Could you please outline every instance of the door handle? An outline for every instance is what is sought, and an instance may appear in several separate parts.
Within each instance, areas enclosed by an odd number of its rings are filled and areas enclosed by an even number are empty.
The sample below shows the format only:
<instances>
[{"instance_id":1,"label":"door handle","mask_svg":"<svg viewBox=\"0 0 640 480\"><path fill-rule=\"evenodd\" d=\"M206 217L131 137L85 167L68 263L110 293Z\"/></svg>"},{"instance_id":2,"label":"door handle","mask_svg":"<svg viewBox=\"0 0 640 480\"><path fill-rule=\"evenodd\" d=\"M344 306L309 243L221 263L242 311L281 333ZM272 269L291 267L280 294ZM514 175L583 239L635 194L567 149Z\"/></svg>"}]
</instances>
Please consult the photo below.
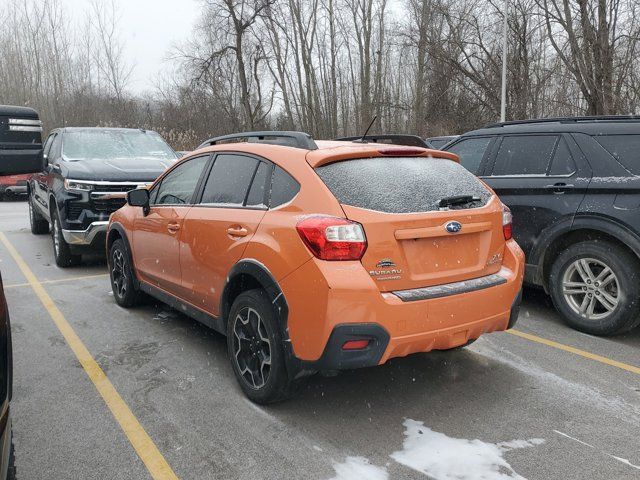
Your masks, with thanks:
<instances>
[{"instance_id":1,"label":"door handle","mask_svg":"<svg viewBox=\"0 0 640 480\"><path fill-rule=\"evenodd\" d=\"M244 237L248 235L249 233L247 229L243 227L239 226L235 227L229 227L227 230L228 235L232 236L233 237Z\"/></svg>"},{"instance_id":2,"label":"door handle","mask_svg":"<svg viewBox=\"0 0 640 480\"><path fill-rule=\"evenodd\" d=\"M180 225L177 223L169 223L167 226L167 230L172 234L176 233L180 228Z\"/></svg>"},{"instance_id":3,"label":"door handle","mask_svg":"<svg viewBox=\"0 0 640 480\"><path fill-rule=\"evenodd\" d=\"M573 188L574 186L575 185L565 183L563 182L559 182L551 185L547 185L544 187L555 193L561 194Z\"/></svg>"}]
</instances>

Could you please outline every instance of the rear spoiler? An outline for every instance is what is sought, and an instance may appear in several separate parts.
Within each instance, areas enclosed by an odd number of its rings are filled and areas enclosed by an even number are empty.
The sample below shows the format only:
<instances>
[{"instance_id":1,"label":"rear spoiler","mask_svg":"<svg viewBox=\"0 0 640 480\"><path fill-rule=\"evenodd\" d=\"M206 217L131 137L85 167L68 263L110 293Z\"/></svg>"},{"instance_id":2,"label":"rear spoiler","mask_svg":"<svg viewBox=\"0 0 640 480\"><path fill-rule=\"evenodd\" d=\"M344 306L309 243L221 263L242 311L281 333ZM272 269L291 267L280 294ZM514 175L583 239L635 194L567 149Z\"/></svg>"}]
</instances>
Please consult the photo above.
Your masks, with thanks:
<instances>
[{"instance_id":1,"label":"rear spoiler","mask_svg":"<svg viewBox=\"0 0 640 480\"><path fill-rule=\"evenodd\" d=\"M375 143L399 145L426 148L432 148L420 137L415 135L401 134L385 134L381 135L374 135L346 137L336 138L335 141L350 141L360 143Z\"/></svg>"}]
</instances>

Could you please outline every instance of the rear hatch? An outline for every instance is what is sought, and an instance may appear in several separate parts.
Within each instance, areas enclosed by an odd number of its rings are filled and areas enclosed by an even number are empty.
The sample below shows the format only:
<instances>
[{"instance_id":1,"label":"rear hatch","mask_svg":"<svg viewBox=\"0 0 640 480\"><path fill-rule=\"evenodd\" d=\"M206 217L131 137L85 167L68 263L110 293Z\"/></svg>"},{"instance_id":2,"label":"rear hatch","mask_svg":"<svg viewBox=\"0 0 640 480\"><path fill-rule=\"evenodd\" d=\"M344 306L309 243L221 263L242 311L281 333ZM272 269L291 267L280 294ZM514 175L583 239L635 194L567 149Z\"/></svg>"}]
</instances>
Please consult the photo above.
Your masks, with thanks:
<instances>
[{"instance_id":1,"label":"rear hatch","mask_svg":"<svg viewBox=\"0 0 640 480\"><path fill-rule=\"evenodd\" d=\"M378 157L347 160L324 165L316 168L317 173L341 204L347 218L363 225L367 239L368 247L361 261L381 291L395 291L443 284L476 278L495 273L501 268L505 240L503 235L501 203L483 183L457 163L451 160L427 157Z\"/></svg>"}]
</instances>

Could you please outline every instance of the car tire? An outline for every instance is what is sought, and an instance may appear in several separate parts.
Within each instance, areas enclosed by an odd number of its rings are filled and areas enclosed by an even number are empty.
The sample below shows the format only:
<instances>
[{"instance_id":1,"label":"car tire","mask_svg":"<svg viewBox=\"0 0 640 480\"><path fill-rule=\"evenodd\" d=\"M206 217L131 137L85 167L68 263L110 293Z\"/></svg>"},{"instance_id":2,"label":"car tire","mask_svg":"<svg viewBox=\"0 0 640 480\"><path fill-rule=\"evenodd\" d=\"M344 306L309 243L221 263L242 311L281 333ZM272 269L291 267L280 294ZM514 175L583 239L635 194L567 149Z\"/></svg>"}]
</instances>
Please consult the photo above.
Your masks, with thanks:
<instances>
[{"instance_id":1,"label":"car tire","mask_svg":"<svg viewBox=\"0 0 640 480\"><path fill-rule=\"evenodd\" d=\"M571 245L556 258L551 268L549 280L549 287L553 302L567 324L576 330L595 335L612 335L625 332L640 324L640 263L636 257L625 249L611 242L603 241L586 241Z\"/></svg>"},{"instance_id":2,"label":"car tire","mask_svg":"<svg viewBox=\"0 0 640 480\"><path fill-rule=\"evenodd\" d=\"M69 244L65 240L63 236L59 215L56 208L54 206L51 217L52 219L51 233L54 251L54 256L56 265L62 268L66 268L80 264L81 256L79 255L72 254Z\"/></svg>"},{"instance_id":3,"label":"car tire","mask_svg":"<svg viewBox=\"0 0 640 480\"><path fill-rule=\"evenodd\" d=\"M230 311L227 323L227 338L228 352L235 376L242 390L251 401L260 404L268 404L284 400L295 394L296 383L289 379L285 365L284 350L275 312L264 290L254 289L240 294L234 301Z\"/></svg>"},{"instance_id":4,"label":"car tire","mask_svg":"<svg viewBox=\"0 0 640 480\"><path fill-rule=\"evenodd\" d=\"M41 214L37 212L33 204L33 200L31 195L29 195L28 200L28 204L30 223L31 230L32 234L40 235L45 234L49 232L49 223Z\"/></svg>"},{"instance_id":5,"label":"car tire","mask_svg":"<svg viewBox=\"0 0 640 480\"><path fill-rule=\"evenodd\" d=\"M142 293L136 288L133 275L133 271L129 255L122 239L116 239L113 243L109 251L109 271L111 284L113 295L118 305L125 308L129 308L138 304Z\"/></svg>"}]
</instances>

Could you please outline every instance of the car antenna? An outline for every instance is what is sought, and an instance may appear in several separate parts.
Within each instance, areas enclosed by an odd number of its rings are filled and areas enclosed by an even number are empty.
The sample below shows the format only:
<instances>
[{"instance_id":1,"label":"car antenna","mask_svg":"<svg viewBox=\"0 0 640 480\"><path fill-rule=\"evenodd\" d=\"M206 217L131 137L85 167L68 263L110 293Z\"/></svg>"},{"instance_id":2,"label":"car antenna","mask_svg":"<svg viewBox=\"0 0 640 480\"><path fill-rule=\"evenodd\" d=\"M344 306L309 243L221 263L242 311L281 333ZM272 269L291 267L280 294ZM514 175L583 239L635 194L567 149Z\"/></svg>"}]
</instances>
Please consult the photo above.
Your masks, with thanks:
<instances>
[{"instance_id":1,"label":"car antenna","mask_svg":"<svg viewBox=\"0 0 640 480\"><path fill-rule=\"evenodd\" d=\"M377 118L377 115L375 115L361 138L353 141L355 143L368 143L365 138L366 138L366 136L373 125Z\"/></svg>"}]
</instances>

